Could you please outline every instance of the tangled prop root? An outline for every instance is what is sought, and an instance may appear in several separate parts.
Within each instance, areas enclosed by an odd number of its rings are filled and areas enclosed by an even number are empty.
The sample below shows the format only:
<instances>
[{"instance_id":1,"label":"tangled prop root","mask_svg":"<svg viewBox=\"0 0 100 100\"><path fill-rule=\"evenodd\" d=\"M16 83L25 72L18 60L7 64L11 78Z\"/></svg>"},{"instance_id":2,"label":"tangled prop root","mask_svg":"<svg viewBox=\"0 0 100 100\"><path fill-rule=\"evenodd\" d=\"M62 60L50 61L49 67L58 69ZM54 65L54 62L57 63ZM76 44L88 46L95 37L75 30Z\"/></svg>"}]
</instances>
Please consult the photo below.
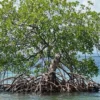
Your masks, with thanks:
<instances>
[{"instance_id":1,"label":"tangled prop root","mask_svg":"<svg viewBox=\"0 0 100 100\"><path fill-rule=\"evenodd\" d=\"M57 78L52 81L51 78L51 74L46 73L44 74L43 74L37 77L29 76L24 75L22 74L16 77L13 77L5 79L1 81L0 82L1 83L7 80L12 79L12 81L13 79L12 84L2 84L0 85L3 90L5 91L23 93L30 93L28 92L33 93L31 92L40 93L44 93L59 92L71 92L80 91L84 92L85 91L94 92L98 92L100 88L100 84L98 84L92 81L87 82L79 75L73 74L74 78L74 80L65 80L62 78L64 80L59 79L59 77L55 77Z\"/></svg>"}]
</instances>

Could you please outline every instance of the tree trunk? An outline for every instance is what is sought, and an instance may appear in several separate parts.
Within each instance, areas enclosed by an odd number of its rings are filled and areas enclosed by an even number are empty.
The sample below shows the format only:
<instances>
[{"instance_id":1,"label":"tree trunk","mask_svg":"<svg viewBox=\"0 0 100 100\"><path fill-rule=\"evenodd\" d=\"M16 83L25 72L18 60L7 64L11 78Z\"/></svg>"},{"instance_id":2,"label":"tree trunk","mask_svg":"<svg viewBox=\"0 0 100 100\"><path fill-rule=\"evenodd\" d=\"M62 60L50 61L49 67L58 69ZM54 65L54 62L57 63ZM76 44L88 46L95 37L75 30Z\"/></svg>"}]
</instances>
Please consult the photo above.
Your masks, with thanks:
<instances>
[{"instance_id":1,"label":"tree trunk","mask_svg":"<svg viewBox=\"0 0 100 100\"><path fill-rule=\"evenodd\" d=\"M60 59L61 58L60 54L56 54L54 59L52 61L49 68L49 71L48 71L50 75L50 80L51 82L55 82L56 80L56 73L55 75L56 70L59 65Z\"/></svg>"}]
</instances>

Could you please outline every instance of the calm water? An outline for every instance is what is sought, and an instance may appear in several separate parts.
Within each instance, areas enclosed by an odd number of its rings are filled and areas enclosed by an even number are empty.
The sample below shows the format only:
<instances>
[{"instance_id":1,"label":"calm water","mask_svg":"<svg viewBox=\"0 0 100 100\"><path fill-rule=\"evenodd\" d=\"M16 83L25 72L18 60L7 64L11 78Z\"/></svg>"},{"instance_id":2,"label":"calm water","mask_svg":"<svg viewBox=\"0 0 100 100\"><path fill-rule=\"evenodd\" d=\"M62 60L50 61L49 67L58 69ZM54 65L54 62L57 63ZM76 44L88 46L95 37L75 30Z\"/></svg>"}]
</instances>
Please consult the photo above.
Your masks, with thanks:
<instances>
[{"instance_id":1,"label":"calm water","mask_svg":"<svg viewBox=\"0 0 100 100\"><path fill-rule=\"evenodd\" d=\"M1 93L0 96L0 100L100 100L100 93L66 93L60 94L46 95L42 96L33 94L15 94L5 93Z\"/></svg>"},{"instance_id":2,"label":"calm water","mask_svg":"<svg viewBox=\"0 0 100 100\"><path fill-rule=\"evenodd\" d=\"M13 93L15 94L9 93L2 93L1 91L0 96L0 100L100 100L100 92L96 93L65 93L57 94L47 95L43 95L29 94L21 94ZM100 57L96 57L95 60L96 63L99 67L100 69ZM94 77L93 79L98 82L100 83L100 73L98 77Z\"/></svg>"}]
</instances>

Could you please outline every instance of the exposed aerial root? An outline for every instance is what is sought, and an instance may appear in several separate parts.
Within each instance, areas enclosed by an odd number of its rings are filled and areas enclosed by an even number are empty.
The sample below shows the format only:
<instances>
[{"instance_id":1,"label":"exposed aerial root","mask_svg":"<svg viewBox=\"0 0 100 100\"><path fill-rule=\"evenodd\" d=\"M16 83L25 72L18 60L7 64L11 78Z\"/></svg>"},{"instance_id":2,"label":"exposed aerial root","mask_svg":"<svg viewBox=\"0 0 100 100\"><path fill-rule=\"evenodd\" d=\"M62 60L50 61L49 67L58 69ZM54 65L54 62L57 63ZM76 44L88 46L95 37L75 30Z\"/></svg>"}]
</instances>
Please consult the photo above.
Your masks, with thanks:
<instances>
[{"instance_id":1,"label":"exposed aerial root","mask_svg":"<svg viewBox=\"0 0 100 100\"><path fill-rule=\"evenodd\" d=\"M26 92L30 93L28 92L43 93L59 92L70 92L79 91L77 92L81 91L83 92L85 91L94 92L98 92L100 88L100 84L98 84L92 81L86 82L86 80L81 77L78 77L81 75L74 75L74 79L73 81L69 79L70 80L62 80L58 78L60 77L56 77L56 78L52 83L51 78L51 74L45 73L47 74L43 74L37 77L27 76L23 75L19 75L19 76L14 78L13 79L12 84L2 84L0 85L3 90L11 92L19 92L19 93L21 92L26 93ZM5 79L1 81L0 82L2 82L9 79L11 79L13 78L8 78L6 79Z\"/></svg>"}]
</instances>

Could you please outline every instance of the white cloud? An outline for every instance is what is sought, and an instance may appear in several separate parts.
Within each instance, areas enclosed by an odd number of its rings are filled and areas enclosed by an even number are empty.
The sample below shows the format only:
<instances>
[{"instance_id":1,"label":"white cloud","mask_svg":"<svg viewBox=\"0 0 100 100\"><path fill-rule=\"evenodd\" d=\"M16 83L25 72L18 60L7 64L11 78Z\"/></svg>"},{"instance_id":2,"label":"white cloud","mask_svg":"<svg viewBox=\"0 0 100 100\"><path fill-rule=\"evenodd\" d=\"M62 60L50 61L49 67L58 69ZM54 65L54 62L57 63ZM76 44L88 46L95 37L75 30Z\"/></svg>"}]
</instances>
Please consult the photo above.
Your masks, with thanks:
<instances>
[{"instance_id":1,"label":"white cloud","mask_svg":"<svg viewBox=\"0 0 100 100\"><path fill-rule=\"evenodd\" d=\"M92 6L92 10L94 10L98 12L100 12L100 0L90 0L94 5ZM88 0L69 0L67 1L73 2L74 1L78 1L83 4L87 6L88 6L88 5L87 1L90 1Z\"/></svg>"},{"instance_id":2,"label":"white cloud","mask_svg":"<svg viewBox=\"0 0 100 100\"><path fill-rule=\"evenodd\" d=\"M90 1L94 4L93 5L91 8L92 10L96 10L95 5L96 5L96 1L98 0L92 0ZM87 7L88 5L88 0L82 0L82 4L86 5Z\"/></svg>"},{"instance_id":3,"label":"white cloud","mask_svg":"<svg viewBox=\"0 0 100 100\"><path fill-rule=\"evenodd\" d=\"M92 6L92 10L94 10L98 12L100 12L100 0L91 0L91 2L95 5ZM89 0L84 0L85 2Z\"/></svg>"}]
</instances>

